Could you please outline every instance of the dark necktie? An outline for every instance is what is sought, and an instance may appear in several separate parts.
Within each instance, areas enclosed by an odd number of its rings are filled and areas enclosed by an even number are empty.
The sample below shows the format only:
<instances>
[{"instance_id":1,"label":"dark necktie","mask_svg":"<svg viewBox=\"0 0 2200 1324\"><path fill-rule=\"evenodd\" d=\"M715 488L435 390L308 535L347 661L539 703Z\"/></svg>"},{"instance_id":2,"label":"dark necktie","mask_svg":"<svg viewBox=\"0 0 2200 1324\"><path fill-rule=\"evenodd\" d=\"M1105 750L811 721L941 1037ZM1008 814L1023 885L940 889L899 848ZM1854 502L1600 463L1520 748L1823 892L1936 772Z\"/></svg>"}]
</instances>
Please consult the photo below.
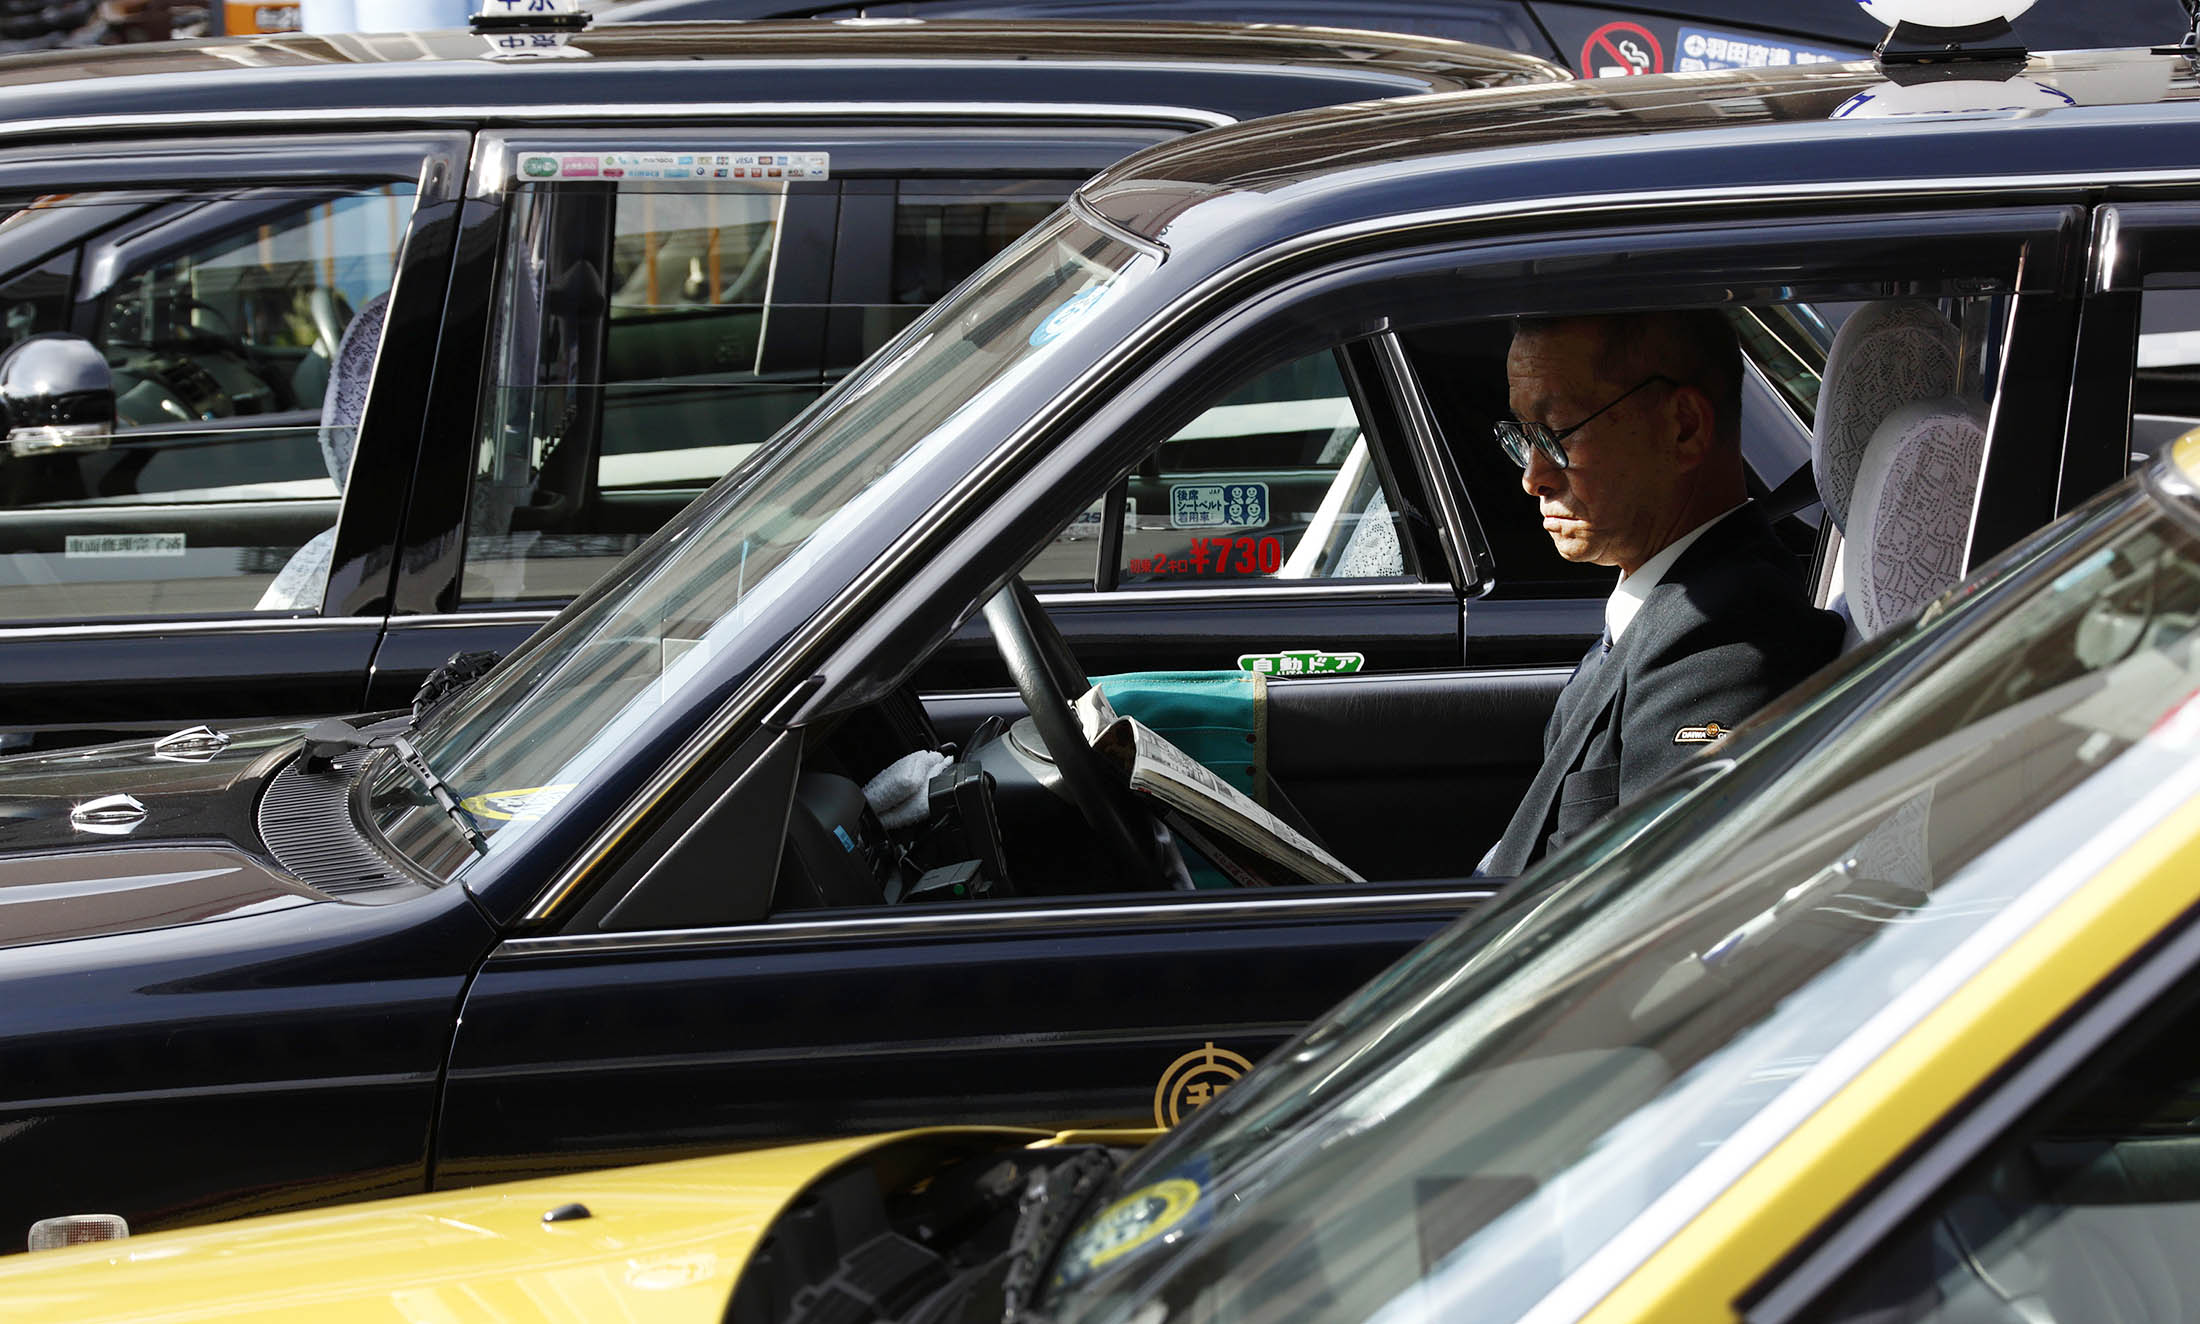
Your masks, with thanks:
<instances>
[{"instance_id":1,"label":"dark necktie","mask_svg":"<svg viewBox=\"0 0 2200 1324\"><path fill-rule=\"evenodd\" d=\"M1567 688L1571 688L1586 677L1593 674L1612 650L1613 640L1608 625L1597 640L1585 654L1574 673L1569 679Z\"/></svg>"},{"instance_id":2,"label":"dark necktie","mask_svg":"<svg viewBox=\"0 0 2200 1324\"><path fill-rule=\"evenodd\" d=\"M1586 692L1589 683L1609 654L1613 645L1608 626L1598 640L1590 646L1561 691L1545 729L1544 738L1545 748L1549 748L1572 705Z\"/></svg>"}]
</instances>

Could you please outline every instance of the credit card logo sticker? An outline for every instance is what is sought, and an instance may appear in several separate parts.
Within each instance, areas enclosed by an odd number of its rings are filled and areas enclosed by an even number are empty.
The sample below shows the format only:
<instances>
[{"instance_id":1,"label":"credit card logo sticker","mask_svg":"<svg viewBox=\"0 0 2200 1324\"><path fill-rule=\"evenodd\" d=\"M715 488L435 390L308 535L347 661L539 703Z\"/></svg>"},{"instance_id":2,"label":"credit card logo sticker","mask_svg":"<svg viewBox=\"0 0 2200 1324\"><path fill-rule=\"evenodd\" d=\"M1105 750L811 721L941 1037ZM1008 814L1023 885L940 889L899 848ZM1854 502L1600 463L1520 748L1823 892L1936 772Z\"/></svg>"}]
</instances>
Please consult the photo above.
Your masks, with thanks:
<instances>
[{"instance_id":1,"label":"credit card logo sticker","mask_svg":"<svg viewBox=\"0 0 2200 1324\"><path fill-rule=\"evenodd\" d=\"M830 178L830 153L738 152L688 153L636 151L596 154L530 153L520 156L515 173L519 179L533 181L620 179L642 181L692 181L708 179L745 179L824 180Z\"/></svg>"}]
</instances>

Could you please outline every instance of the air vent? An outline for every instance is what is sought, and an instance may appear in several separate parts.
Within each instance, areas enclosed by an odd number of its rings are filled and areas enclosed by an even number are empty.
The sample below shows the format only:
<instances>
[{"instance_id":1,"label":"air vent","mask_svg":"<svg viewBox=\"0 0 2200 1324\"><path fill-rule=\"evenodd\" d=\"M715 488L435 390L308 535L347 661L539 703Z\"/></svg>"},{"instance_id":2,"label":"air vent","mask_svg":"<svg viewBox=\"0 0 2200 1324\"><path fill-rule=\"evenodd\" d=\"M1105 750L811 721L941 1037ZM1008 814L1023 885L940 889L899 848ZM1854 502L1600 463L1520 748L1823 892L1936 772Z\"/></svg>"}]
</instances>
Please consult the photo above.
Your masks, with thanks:
<instances>
[{"instance_id":1,"label":"air vent","mask_svg":"<svg viewBox=\"0 0 2200 1324\"><path fill-rule=\"evenodd\" d=\"M352 820L348 799L359 770L371 751L352 751L335 760L331 771L308 775L301 772L303 759L293 759L271 781L259 804L257 828L272 857L303 882L328 895L359 900L394 899L421 891L421 885L394 866L369 844Z\"/></svg>"}]
</instances>

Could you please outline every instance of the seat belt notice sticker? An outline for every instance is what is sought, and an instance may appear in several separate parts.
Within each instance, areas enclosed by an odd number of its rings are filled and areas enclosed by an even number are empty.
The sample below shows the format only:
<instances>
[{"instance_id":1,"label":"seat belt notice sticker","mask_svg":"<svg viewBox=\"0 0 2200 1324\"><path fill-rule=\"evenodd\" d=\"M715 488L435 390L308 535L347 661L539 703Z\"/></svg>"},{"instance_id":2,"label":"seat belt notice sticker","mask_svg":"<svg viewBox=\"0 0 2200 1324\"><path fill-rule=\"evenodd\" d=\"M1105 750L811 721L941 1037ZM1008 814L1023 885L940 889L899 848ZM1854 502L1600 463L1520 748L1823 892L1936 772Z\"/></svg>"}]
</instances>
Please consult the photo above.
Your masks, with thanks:
<instances>
[{"instance_id":1,"label":"seat belt notice sticker","mask_svg":"<svg viewBox=\"0 0 2200 1324\"><path fill-rule=\"evenodd\" d=\"M691 182L727 180L783 181L829 179L829 152L719 152L607 151L601 152L526 152L519 155L514 169L519 182L634 180Z\"/></svg>"}]
</instances>

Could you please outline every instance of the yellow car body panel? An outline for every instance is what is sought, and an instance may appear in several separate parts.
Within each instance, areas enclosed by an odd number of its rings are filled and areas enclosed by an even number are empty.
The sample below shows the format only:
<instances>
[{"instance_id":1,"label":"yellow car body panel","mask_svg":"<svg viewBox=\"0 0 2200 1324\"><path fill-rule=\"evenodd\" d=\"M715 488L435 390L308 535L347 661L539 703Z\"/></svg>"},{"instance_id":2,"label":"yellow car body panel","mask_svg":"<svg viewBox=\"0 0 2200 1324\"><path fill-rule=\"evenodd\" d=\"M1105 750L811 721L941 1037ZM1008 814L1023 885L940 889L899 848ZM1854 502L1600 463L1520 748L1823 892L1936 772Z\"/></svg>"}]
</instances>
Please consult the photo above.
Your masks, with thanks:
<instances>
[{"instance_id":1,"label":"yellow car body panel","mask_svg":"<svg viewBox=\"0 0 2200 1324\"><path fill-rule=\"evenodd\" d=\"M1735 1302L1868 1184L2088 994L2200 902L2200 801L2187 801L2069 895L1797 1127L1584 1317L1588 1324L1739 1321Z\"/></svg>"},{"instance_id":2,"label":"yellow car body panel","mask_svg":"<svg viewBox=\"0 0 2200 1324\"><path fill-rule=\"evenodd\" d=\"M470 1188L166 1232L0 1259L0 1318L63 1324L85 1321L353 1324L720 1324L749 1252L789 1200L829 1169L914 1135L988 1135L1023 1143L1047 1140L1049 1133L996 1128L957 1128L846 1139ZM577 1201L591 1216L546 1224L545 1212Z\"/></svg>"}]
</instances>

